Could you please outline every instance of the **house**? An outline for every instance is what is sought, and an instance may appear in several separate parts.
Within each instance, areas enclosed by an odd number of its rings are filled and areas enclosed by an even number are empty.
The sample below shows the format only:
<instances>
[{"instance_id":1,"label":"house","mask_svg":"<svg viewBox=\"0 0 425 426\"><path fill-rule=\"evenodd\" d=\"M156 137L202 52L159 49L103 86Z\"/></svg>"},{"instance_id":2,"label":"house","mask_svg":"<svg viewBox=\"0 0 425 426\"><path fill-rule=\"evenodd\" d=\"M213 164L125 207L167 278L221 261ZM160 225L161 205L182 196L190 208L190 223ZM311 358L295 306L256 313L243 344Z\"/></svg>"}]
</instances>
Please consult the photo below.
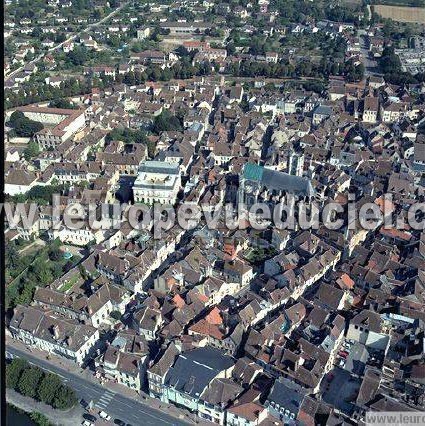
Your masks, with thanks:
<instances>
[{"instance_id":1,"label":"house","mask_svg":"<svg viewBox=\"0 0 425 426\"><path fill-rule=\"evenodd\" d=\"M141 390L146 379L146 371L149 359L149 347L147 341L141 336L137 335L134 330L120 330L110 345L108 345L105 353L95 360L96 370L106 378L114 380L118 383L137 391Z\"/></svg>"},{"instance_id":2,"label":"house","mask_svg":"<svg viewBox=\"0 0 425 426\"><path fill-rule=\"evenodd\" d=\"M89 325L82 324L75 320L70 320L37 307L19 305L15 308L9 327L12 337L21 341L27 345L32 345L43 351L75 361L80 367L91 353L92 354L93 349L100 337L99 330Z\"/></svg>"},{"instance_id":3,"label":"house","mask_svg":"<svg viewBox=\"0 0 425 426\"><path fill-rule=\"evenodd\" d=\"M148 368L147 372L147 376L149 388L149 395L155 398L162 399L164 381L169 369L171 368L175 361L175 359L180 352L177 348L174 343L170 343L165 350L161 351L157 357L153 365Z\"/></svg>"},{"instance_id":4,"label":"house","mask_svg":"<svg viewBox=\"0 0 425 426\"><path fill-rule=\"evenodd\" d=\"M368 96L364 98L364 104L362 120L367 123L374 123L376 122L378 118L379 106L379 99L380 98Z\"/></svg>"},{"instance_id":5,"label":"house","mask_svg":"<svg viewBox=\"0 0 425 426\"><path fill-rule=\"evenodd\" d=\"M261 405L257 402L247 402L243 403L237 403L227 409L227 424L234 426L257 426L261 424L268 416L268 412L266 408Z\"/></svg>"},{"instance_id":6,"label":"house","mask_svg":"<svg viewBox=\"0 0 425 426\"><path fill-rule=\"evenodd\" d=\"M287 424L295 424L295 420L298 416L299 411L303 400L306 395L306 390L292 381L287 379L277 379L274 384L265 404L270 415Z\"/></svg>"},{"instance_id":7,"label":"house","mask_svg":"<svg viewBox=\"0 0 425 426\"><path fill-rule=\"evenodd\" d=\"M202 394L208 387L215 378L229 378L235 363L232 357L223 354L220 350L209 347L202 347L184 352L178 355L174 363L166 374L163 386L163 393L161 397L162 401L182 406L193 412L199 412L199 407L206 414L206 408L210 410L212 417L217 418L222 418L222 411L221 407L216 408L212 403L208 408L202 402Z\"/></svg>"},{"instance_id":8,"label":"house","mask_svg":"<svg viewBox=\"0 0 425 426\"><path fill-rule=\"evenodd\" d=\"M373 349L386 350L390 338L389 335L383 332L383 321L381 317L378 313L368 310L363 310L353 318L350 321L347 334L347 338L365 345Z\"/></svg>"},{"instance_id":9,"label":"house","mask_svg":"<svg viewBox=\"0 0 425 426\"><path fill-rule=\"evenodd\" d=\"M27 193L31 188L37 184L38 178L36 174L30 171L22 169L13 169L6 173L5 178L5 185L4 190L5 194L14 195Z\"/></svg>"},{"instance_id":10,"label":"house","mask_svg":"<svg viewBox=\"0 0 425 426\"><path fill-rule=\"evenodd\" d=\"M332 115L333 112L331 107L327 105L319 105L313 110L312 123L313 125L317 126Z\"/></svg>"}]
</instances>

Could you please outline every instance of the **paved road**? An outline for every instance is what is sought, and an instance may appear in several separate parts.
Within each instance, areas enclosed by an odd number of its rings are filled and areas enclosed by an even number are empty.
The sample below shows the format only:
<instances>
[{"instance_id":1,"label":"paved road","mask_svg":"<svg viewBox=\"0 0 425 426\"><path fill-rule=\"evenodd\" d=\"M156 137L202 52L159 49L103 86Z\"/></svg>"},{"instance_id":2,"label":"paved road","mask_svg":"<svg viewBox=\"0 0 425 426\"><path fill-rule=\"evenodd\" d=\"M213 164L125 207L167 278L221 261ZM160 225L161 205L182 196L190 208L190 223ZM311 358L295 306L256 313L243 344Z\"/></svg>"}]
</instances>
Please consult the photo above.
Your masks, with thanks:
<instances>
[{"instance_id":1,"label":"paved road","mask_svg":"<svg viewBox=\"0 0 425 426\"><path fill-rule=\"evenodd\" d=\"M104 386L90 382L83 377L79 375L57 367L46 361L40 359L16 348L7 345L6 350L6 357L16 356L24 358L30 362L48 371L58 374L71 387L75 390L79 398L84 398L87 402L93 401L95 406L100 410L107 412L113 419L118 418L133 425L185 425L189 424L132 399L108 389Z\"/></svg>"},{"instance_id":2,"label":"paved road","mask_svg":"<svg viewBox=\"0 0 425 426\"><path fill-rule=\"evenodd\" d=\"M378 64L376 60L370 58L369 55L369 51L367 47L367 42L366 37L368 37L364 34L363 34L359 36L360 40L360 50L362 59L365 69L365 75L366 77L371 76L379 76L383 75L379 72Z\"/></svg>"},{"instance_id":3,"label":"paved road","mask_svg":"<svg viewBox=\"0 0 425 426\"><path fill-rule=\"evenodd\" d=\"M10 78L24 69L24 66L34 64L38 62L48 54L61 48L64 44L74 40L83 33L88 31L94 28L110 19L110 18L116 14L124 7L129 3L127 1L120 6L109 14L100 20L87 26L87 27L81 30L69 37L64 41L50 48L22 66L4 76L5 80Z\"/></svg>"}]
</instances>

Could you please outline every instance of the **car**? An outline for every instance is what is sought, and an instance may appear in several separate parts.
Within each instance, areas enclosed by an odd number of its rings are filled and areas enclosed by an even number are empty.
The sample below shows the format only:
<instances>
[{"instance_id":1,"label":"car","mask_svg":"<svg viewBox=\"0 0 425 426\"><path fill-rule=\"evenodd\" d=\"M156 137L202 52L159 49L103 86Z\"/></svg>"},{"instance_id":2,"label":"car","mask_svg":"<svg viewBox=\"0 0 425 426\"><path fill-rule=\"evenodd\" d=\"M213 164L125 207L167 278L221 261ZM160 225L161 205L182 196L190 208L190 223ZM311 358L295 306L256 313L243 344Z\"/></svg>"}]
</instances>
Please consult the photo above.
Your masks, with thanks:
<instances>
[{"instance_id":1,"label":"car","mask_svg":"<svg viewBox=\"0 0 425 426\"><path fill-rule=\"evenodd\" d=\"M339 365L342 369L345 365L345 360L343 359L341 359L339 363Z\"/></svg>"},{"instance_id":2,"label":"car","mask_svg":"<svg viewBox=\"0 0 425 426\"><path fill-rule=\"evenodd\" d=\"M95 416L88 413L84 413L83 416L83 418L91 422L96 422L97 418Z\"/></svg>"},{"instance_id":3,"label":"car","mask_svg":"<svg viewBox=\"0 0 425 426\"><path fill-rule=\"evenodd\" d=\"M349 353L346 351L340 351L339 350L338 355L343 358L347 358L347 357Z\"/></svg>"},{"instance_id":4,"label":"car","mask_svg":"<svg viewBox=\"0 0 425 426\"><path fill-rule=\"evenodd\" d=\"M334 378L335 377L334 374L330 373L329 375L328 373L327 380L329 383L332 382L332 381Z\"/></svg>"},{"instance_id":5,"label":"car","mask_svg":"<svg viewBox=\"0 0 425 426\"><path fill-rule=\"evenodd\" d=\"M107 412L101 411L100 410L99 415L101 418L106 420L109 421L111 420L111 416L106 413Z\"/></svg>"},{"instance_id":6,"label":"car","mask_svg":"<svg viewBox=\"0 0 425 426\"><path fill-rule=\"evenodd\" d=\"M90 422L86 420L85 419L82 423L83 426L93 426L93 423Z\"/></svg>"},{"instance_id":7,"label":"car","mask_svg":"<svg viewBox=\"0 0 425 426\"><path fill-rule=\"evenodd\" d=\"M89 403L83 399L80 400L80 404L83 408L87 409L89 405Z\"/></svg>"},{"instance_id":8,"label":"car","mask_svg":"<svg viewBox=\"0 0 425 426\"><path fill-rule=\"evenodd\" d=\"M120 426L125 426L126 424L125 422L117 418L115 419L114 420L114 424L116 424Z\"/></svg>"}]
</instances>

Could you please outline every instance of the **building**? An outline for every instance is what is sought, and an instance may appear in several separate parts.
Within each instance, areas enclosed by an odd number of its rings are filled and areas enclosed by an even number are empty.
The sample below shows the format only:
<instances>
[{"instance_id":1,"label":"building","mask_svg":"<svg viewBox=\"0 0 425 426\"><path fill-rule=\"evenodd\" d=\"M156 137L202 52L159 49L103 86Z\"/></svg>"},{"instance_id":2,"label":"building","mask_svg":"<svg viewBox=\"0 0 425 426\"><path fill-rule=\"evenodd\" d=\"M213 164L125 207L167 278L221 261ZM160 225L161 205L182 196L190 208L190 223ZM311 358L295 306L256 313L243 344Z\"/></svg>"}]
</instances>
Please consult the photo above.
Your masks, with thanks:
<instances>
[{"instance_id":1,"label":"building","mask_svg":"<svg viewBox=\"0 0 425 426\"><path fill-rule=\"evenodd\" d=\"M170 31L170 35L189 34L203 34L206 30L211 28L210 24L199 22L165 22L160 24L161 28L165 29Z\"/></svg>"},{"instance_id":2,"label":"building","mask_svg":"<svg viewBox=\"0 0 425 426\"><path fill-rule=\"evenodd\" d=\"M70 320L53 313L35 307L18 305L15 309L10 324L10 329L12 336L27 345L33 345L41 350L70 359L81 365L83 364L89 354L91 354L94 347L99 338L99 330L89 325L82 324L75 320Z\"/></svg>"},{"instance_id":3,"label":"building","mask_svg":"<svg viewBox=\"0 0 425 426\"><path fill-rule=\"evenodd\" d=\"M219 419L223 419L221 406L216 406L213 404L206 404L201 395L205 393L214 379L228 379L235 363L232 357L223 354L220 350L206 346L191 350L178 355L173 365L166 374L163 386L162 401L184 407L193 412L197 412L204 419L209 420L214 418L217 423L221 423Z\"/></svg>"},{"instance_id":4,"label":"building","mask_svg":"<svg viewBox=\"0 0 425 426\"><path fill-rule=\"evenodd\" d=\"M242 175L240 179L239 191L238 192L239 202L245 203L249 207L256 203L261 201L265 193L268 198L272 197L275 199L285 197L288 193L299 198L312 198L315 192L309 179L270 169L251 163L244 164Z\"/></svg>"},{"instance_id":5,"label":"building","mask_svg":"<svg viewBox=\"0 0 425 426\"><path fill-rule=\"evenodd\" d=\"M141 390L145 382L146 370L149 359L149 346L142 336L137 335L135 331L131 330L119 331L112 342L107 348L104 354L99 357L95 362L97 371L107 378L114 380L123 385L137 391Z\"/></svg>"},{"instance_id":6,"label":"building","mask_svg":"<svg viewBox=\"0 0 425 426\"><path fill-rule=\"evenodd\" d=\"M150 28L148 27L144 27L146 28L138 29L137 32L137 39L139 40L143 40L150 36Z\"/></svg>"},{"instance_id":7,"label":"building","mask_svg":"<svg viewBox=\"0 0 425 426\"><path fill-rule=\"evenodd\" d=\"M376 97L369 97L369 96L364 99L364 103L363 116L362 118L363 122L370 123L374 123L376 122L378 118L379 106L379 99Z\"/></svg>"},{"instance_id":8,"label":"building","mask_svg":"<svg viewBox=\"0 0 425 426\"><path fill-rule=\"evenodd\" d=\"M26 117L34 121L38 121L44 125L44 128L35 135L37 141L41 149L54 149L63 142L85 127L86 123L84 110L63 109L43 107L33 106L25 106L17 108L17 110L22 112Z\"/></svg>"},{"instance_id":9,"label":"building","mask_svg":"<svg viewBox=\"0 0 425 426\"><path fill-rule=\"evenodd\" d=\"M144 161L139 168L138 175L133 186L134 203L142 203L151 205L155 203L164 204L175 204L181 184L181 178L178 164L169 162L153 161Z\"/></svg>"},{"instance_id":10,"label":"building","mask_svg":"<svg viewBox=\"0 0 425 426\"><path fill-rule=\"evenodd\" d=\"M306 394L306 390L290 380L286 379L276 380L266 402L267 409L270 415L282 421L286 424L295 424L295 420L297 417L302 401Z\"/></svg>"}]
</instances>

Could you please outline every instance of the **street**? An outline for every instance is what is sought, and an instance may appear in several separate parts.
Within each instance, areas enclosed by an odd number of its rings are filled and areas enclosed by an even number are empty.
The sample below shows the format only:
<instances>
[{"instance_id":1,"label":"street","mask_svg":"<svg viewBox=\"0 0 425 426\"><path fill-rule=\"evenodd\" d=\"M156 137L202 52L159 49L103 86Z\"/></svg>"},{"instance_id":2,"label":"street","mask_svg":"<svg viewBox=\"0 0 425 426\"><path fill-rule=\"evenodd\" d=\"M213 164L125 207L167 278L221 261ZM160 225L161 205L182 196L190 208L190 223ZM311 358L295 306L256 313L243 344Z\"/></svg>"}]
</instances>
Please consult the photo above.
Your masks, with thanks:
<instances>
[{"instance_id":1,"label":"street","mask_svg":"<svg viewBox=\"0 0 425 426\"><path fill-rule=\"evenodd\" d=\"M367 47L367 37L365 33L359 35L360 43L360 48L361 56L363 61L365 72L364 71L365 77L374 76L380 76L382 75L379 71L378 65L377 61L369 57L369 51Z\"/></svg>"},{"instance_id":2,"label":"street","mask_svg":"<svg viewBox=\"0 0 425 426\"><path fill-rule=\"evenodd\" d=\"M52 372L60 376L66 384L73 388L80 399L82 398L88 402L93 401L95 407L108 413L113 419L117 418L133 425L181 425L185 425L189 424L139 402L135 400L108 389L100 384L93 383L82 376L58 367L49 362L40 359L16 348L6 345L6 357L17 356L23 358L45 370Z\"/></svg>"}]
</instances>

